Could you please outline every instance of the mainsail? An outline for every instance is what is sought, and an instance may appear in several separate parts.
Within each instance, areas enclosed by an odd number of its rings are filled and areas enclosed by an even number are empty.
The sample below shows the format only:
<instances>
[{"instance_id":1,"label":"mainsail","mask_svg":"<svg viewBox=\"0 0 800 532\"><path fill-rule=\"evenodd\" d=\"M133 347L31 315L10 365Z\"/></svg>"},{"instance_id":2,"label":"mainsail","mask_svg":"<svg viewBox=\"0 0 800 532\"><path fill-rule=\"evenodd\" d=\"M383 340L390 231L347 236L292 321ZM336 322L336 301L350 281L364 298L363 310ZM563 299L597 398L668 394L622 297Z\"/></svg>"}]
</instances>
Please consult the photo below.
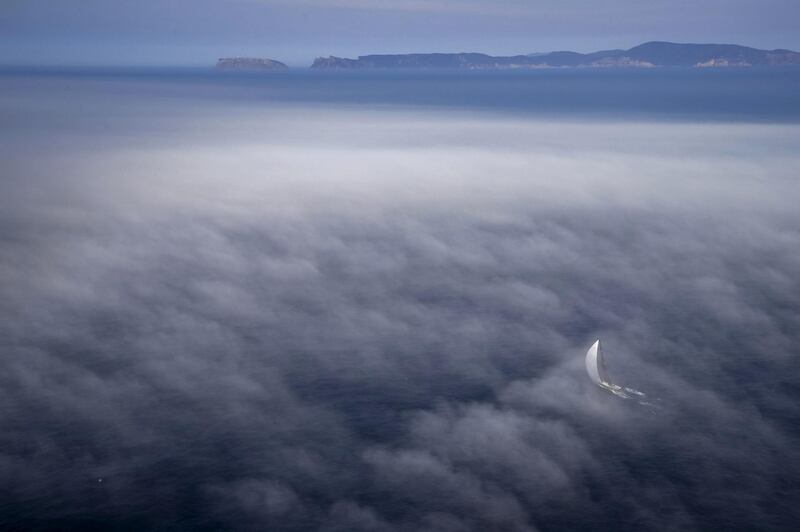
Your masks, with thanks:
<instances>
[{"instance_id":1,"label":"mainsail","mask_svg":"<svg viewBox=\"0 0 800 532\"><path fill-rule=\"evenodd\" d=\"M606 387L611 385L604 362L599 338L588 350L586 356L586 367L589 375L592 381L599 386Z\"/></svg>"},{"instance_id":2,"label":"mainsail","mask_svg":"<svg viewBox=\"0 0 800 532\"><path fill-rule=\"evenodd\" d=\"M613 384L610 379L604 363L603 353L599 339L588 349L585 360L587 371L592 381L597 385L607 391L623 399L633 399L635 395L639 398L647 397L644 393L634 389ZM658 407L652 403L637 399L639 404L657 409Z\"/></svg>"}]
</instances>

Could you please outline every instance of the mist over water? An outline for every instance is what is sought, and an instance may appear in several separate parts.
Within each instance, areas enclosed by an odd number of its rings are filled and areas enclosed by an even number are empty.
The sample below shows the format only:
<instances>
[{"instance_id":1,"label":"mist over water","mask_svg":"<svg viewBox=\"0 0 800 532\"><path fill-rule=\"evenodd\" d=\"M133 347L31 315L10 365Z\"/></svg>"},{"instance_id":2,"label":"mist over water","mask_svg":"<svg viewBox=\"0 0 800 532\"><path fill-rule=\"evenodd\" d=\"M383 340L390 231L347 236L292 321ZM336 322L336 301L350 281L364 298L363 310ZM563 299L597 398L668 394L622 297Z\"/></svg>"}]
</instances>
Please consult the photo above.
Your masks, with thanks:
<instances>
[{"instance_id":1,"label":"mist over water","mask_svg":"<svg viewBox=\"0 0 800 532\"><path fill-rule=\"evenodd\" d=\"M449 531L453 530L792 530L798 520L800 342L800 142L798 72L535 73L530 75L238 76L140 72L4 73L0 87L0 452L0 527L12 529ZM662 400L657 412L604 394L587 377L582 356L601 337L612 378Z\"/></svg>"}]
</instances>

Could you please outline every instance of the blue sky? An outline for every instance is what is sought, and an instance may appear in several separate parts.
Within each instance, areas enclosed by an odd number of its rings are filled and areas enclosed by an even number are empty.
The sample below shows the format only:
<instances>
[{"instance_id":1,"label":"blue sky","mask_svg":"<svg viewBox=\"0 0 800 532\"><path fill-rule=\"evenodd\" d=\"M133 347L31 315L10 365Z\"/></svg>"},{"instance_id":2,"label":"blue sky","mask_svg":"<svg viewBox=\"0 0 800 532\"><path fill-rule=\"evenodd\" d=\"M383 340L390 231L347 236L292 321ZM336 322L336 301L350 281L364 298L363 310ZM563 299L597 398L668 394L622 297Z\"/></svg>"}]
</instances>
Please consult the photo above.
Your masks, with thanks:
<instances>
[{"instance_id":1,"label":"blue sky","mask_svg":"<svg viewBox=\"0 0 800 532\"><path fill-rule=\"evenodd\" d=\"M684 42L729 42L759 47L800 49L800 2L793 0L339 0L1 0L0 5L0 64L171 64L204 65L223 55L251 55L271 57L298 66L307 66L315 56L329 54L351 56L367 53L392 53L430 51L480 51L499 55L565 49L584 51L609 48L626 48L648 40L670 40Z\"/></svg>"}]
</instances>

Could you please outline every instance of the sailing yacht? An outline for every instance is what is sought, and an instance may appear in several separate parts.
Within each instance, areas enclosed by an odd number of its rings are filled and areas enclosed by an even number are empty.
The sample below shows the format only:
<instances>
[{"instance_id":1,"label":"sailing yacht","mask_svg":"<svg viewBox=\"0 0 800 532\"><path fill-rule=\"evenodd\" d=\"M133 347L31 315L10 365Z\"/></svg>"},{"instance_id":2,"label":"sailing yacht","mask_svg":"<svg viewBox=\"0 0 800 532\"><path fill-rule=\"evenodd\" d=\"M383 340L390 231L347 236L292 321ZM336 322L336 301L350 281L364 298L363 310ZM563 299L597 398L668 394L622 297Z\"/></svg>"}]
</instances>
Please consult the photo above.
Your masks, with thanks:
<instances>
[{"instance_id":1,"label":"sailing yacht","mask_svg":"<svg viewBox=\"0 0 800 532\"><path fill-rule=\"evenodd\" d=\"M587 371L591 380L600 387L618 396L626 399L630 397L622 387L611 383L605 364L600 340L598 339L589 349L586 354L586 360L585 360Z\"/></svg>"}]
</instances>

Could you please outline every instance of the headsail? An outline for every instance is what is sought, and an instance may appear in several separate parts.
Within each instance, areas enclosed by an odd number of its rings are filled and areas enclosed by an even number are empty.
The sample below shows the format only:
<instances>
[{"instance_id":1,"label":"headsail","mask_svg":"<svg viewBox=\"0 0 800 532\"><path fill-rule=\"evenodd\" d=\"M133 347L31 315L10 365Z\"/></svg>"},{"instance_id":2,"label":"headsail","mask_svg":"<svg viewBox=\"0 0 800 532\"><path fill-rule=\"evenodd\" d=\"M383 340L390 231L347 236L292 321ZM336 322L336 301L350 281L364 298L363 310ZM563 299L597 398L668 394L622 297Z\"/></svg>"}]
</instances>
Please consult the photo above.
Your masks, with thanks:
<instances>
[{"instance_id":1,"label":"headsail","mask_svg":"<svg viewBox=\"0 0 800 532\"><path fill-rule=\"evenodd\" d=\"M586 356L586 367L591 380L596 384L600 386L607 386L611 385L604 362L599 338L588 350Z\"/></svg>"}]
</instances>

